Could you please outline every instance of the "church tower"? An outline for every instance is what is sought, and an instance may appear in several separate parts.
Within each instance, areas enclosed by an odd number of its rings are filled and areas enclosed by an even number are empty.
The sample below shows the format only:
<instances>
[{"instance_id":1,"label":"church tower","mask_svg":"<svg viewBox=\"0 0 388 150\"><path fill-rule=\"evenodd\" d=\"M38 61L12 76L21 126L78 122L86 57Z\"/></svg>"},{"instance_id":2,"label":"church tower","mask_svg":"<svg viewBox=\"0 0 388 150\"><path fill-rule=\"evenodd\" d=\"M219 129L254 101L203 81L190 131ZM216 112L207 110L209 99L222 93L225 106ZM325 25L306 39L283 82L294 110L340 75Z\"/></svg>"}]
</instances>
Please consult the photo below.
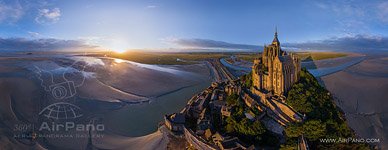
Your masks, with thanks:
<instances>
[{"instance_id":1,"label":"church tower","mask_svg":"<svg viewBox=\"0 0 388 150\"><path fill-rule=\"evenodd\" d=\"M281 49L280 42L279 42L277 29L275 29L274 39L270 45L264 45L264 49L262 55L254 61L252 68L252 72L253 86L254 90L265 92L270 92L276 95L280 96L285 95L292 85L299 80L300 64L300 60L297 56L293 55L289 55Z\"/></svg>"},{"instance_id":2,"label":"church tower","mask_svg":"<svg viewBox=\"0 0 388 150\"><path fill-rule=\"evenodd\" d=\"M277 27L276 29L275 27L275 33L274 38L272 42L272 44L276 46L276 47L280 47L280 43L278 39Z\"/></svg>"}]
</instances>

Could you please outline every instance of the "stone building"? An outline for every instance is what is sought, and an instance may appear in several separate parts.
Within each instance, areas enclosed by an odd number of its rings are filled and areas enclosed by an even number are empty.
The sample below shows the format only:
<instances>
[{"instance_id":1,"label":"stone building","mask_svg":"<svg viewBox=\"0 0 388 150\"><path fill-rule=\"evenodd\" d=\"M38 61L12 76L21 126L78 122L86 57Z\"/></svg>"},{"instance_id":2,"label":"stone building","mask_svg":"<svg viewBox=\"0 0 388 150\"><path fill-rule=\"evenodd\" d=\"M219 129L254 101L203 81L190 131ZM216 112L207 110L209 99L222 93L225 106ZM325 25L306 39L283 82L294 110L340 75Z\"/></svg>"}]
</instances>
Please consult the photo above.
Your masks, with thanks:
<instances>
[{"instance_id":1,"label":"stone building","mask_svg":"<svg viewBox=\"0 0 388 150\"><path fill-rule=\"evenodd\" d=\"M301 68L300 59L296 56L292 54L288 56L287 52L282 50L278 38L277 32L276 30L274 38L271 44L267 46L264 46L264 50L262 54L259 58L255 59L252 68L252 74L253 86L254 90L258 90L267 93L271 93L278 96L284 96L285 94L290 88L293 84L299 80L300 72Z\"/></svg>"},{"instance_id":2,"label":"stone building","mask_svg":"<svg viewBox=\"0 0 388 150\"><path fill-rule=\"evenodd\" d=\"M170 130L176 132L183 132L184 128L185 121L185 117L184 114L178 113L172 113L174 114L166 115L165 114L164 119L166 127Z\"/></svg>"},{"instance_id":3,"label":"stone building","mask_svg":"<svg viewBox=\"0 0 388 150\"><path fill-rule=\"evenodd\" d=\"M246 147L242 145L240 140L236 137L224 136L220 134L217 132L212 136L213 142L219 149L224 150L242 150L247 149Z\"/></svg>"},{"instance_id":4,"label":"stone building","mask_svg":"<svg viewBox=\"0 0 388 150\"><path fill-rule=\"evenodd\" d=\"M231 115L231 107L226 106L222 106L221 111L221 115L223 116L230 117Z\"/></svg>"}]
</instances>

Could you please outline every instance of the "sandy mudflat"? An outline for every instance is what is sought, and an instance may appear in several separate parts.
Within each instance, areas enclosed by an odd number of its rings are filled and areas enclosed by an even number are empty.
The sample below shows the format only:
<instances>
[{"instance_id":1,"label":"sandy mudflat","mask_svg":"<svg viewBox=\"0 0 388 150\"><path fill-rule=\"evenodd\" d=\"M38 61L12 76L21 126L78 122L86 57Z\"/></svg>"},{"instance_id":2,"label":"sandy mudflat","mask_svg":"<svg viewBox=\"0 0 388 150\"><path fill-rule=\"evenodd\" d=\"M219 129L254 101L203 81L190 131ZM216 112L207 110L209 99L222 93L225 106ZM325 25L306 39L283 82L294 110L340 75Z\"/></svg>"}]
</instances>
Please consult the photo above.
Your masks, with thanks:
<instances>
[{"instance_id":1,"label":"sandy mudflat","mask_svg":"<svg viewBox=\"0 0 388 150\"><path fill-rule=\"evenodd\" d=\"M43 149L39 143L35 143L35 144L25 140L17 140L12 137L19 134L19 131L15 131L15 124L21 124L31 122L33 122L36 115L37 105L31 100L35 97L39 95L36 91L36 87L31 81L21 78L0 78L0 141L0 149L30 149L28 148L37 149ZM2 70L5 71L10 71L8 70Z\"/></svg>"},{"instance_id":2,"label":"sandy mudflat","mask_svg":"<svg viewBox=\"0 0 388 150\"><path fill-rule=\"evenodd\" d=\"M96 148L103 149L109 149L130 150L162 150L166 149L168 141L167 133L163 130L166 130L165 127L161 127L160 130L148 135L139 137L126 137L118 135L112 134L106 134L101 138L97 138L93 139L93 144Z\"/></svg>"},{"instance_id":3,"label":"sandy mudflat","mask_svg":"<svg viewBox=\"0 0 388 150\"><path fill-rule=\"evenodd\" d=\"M321 78L323 81L327 89L335 95L337 105L345 112L347 121L351 128L355 130L356 134L360 137L365 138L376 138L380 139L379 145L381 149L388 149L388 71L388 54L383 54L367 56L367 59L358 64L355 65L344 70Z\"/></svg>"},{"instance_id":4,"label":"sandy mudflat","mask_svg":"<svg viewBox=\"0 0 388 150\"><path fill-rule=\"evenodd\" d=\"M78 124L88 124L93 119L97 119L104 124L107 131L103 139L92 139L94 147L106 149L164 149L167 143L167 139L164 134L157 129L158 122L162 120L164 114L175 112L182 108L191 96L209 84L209 71L205 64L164 66L148 65L107 58L99 58L87 57L77 58L70 56L32 55L34 56L19 55L21 56L0 56L0 149L36 149L49 148L58 149L83 149L87 147L89 142L87 137L75 138L39 138L33 142L29 138L16 139L12 136L20 134L14 130L16 124L29 125L36 125L35 128L31 127L20 132L30 134L33 128L38 135L49 134L88 134L84 131L48 132L36 130L43 121L51 121L48 123L74 122ZM65 112L63 107L52 105L58 102L67 102L79 107L81 118L64 118L67 120L58 120L39 114L50 106L50 117L59 117L59 111ZM53 98L50 85L62 84L71 81L76 84L74 96L60 100ZM77 64L73 66L68 66L76 61L83 60L83 64L87 64L84 70ZM36 67L46 70L37 75ZM142 115L147 115L147 117L140 117L142 122L130 118L138 118ZM131 124L129 129L127 124Z\"/></svg>"}]
</instances>

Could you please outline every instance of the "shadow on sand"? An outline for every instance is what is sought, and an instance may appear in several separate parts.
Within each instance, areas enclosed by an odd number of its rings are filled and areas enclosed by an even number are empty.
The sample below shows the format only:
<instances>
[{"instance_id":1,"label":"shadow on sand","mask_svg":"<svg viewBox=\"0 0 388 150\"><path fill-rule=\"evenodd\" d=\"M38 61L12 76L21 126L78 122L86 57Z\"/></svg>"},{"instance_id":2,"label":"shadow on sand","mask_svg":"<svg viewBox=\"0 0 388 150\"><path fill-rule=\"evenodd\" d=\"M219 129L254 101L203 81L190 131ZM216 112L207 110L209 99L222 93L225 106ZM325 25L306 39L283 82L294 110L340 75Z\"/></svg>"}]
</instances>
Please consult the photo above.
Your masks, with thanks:
<instances>
[{"instance_id":1,"label":"shadow on sand","mask_svg":"<svg viewBox=\"0 0 388 150\"><path fill-rule=\"evenodd\" d=\"M302 64L302 68L304 68L308 70L313 69L317 69L317 66L315 60L314 62L311 56L310 56L308 57L304 60L303 60ZM320 78L322 77L315 77L320 85L324 87L325 87L325 85L322 79Z\"/></svg>"}]
</instances>

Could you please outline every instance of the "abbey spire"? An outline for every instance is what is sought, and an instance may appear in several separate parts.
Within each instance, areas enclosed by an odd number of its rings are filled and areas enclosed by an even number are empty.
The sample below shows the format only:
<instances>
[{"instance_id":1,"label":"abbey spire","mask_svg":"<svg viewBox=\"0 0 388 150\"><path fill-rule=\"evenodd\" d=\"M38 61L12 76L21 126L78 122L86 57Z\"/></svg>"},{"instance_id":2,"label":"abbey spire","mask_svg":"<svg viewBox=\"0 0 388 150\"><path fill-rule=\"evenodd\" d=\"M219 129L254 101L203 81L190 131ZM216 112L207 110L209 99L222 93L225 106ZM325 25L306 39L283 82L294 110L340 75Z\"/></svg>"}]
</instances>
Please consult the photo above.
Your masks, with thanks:
<instances>
[{"instance_id":1,"label":"abbey spire","mask_svg":"<svg viewBox=\"0 0 388 150\"><path fill-rule=\"evenodd\" d=\"M274 38L272 43L273 45L280 46L280 43L278 39L277 26L275 29L275 33Z\"/></svg>"}]
</instances>

